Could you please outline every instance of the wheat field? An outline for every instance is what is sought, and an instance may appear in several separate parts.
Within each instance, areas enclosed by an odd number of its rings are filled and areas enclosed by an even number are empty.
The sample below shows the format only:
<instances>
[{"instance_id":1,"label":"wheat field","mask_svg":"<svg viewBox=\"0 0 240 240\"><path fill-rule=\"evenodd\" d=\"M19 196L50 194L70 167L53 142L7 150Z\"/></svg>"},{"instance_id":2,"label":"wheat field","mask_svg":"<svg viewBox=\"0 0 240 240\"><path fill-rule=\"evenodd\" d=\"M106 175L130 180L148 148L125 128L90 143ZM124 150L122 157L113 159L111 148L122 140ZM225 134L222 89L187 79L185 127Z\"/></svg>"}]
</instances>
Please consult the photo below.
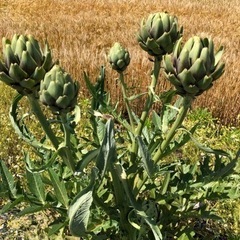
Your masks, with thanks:
<instances>
[{"instance_id":1,"label":"wheat field","mask_svg":"<svg viewBox=\"0 0 240 240\"><path fill-rule=\"evenodd\" d=\"M113 43L117 41L129 49L131 56L131 63L126 73L127 83L133 92L145 91L148 83L152 65L146 53L141 50L136 40L136 35L142 18L146 18L151 13L165 11L178 17L179 24L184 27L184 41L194 35L212 38L217 49L223 44L225 50L223 59L226 63L226 69L224 74L214 85L210 90L195 100L194 107L204 107L210 109L214 116L220 118L222 123L239 124L240 102L240 67L240 0L234 0L127 0L28 0L0 0L0 37L6 37L11 38L14 33L23 34L31 34L42 43L47 39L52 50L55 59L59 59L61 65L76 79L81 82L81 96L86 97L87 93L83 79L83 71L87 71L94 80L97 76L100 66L105 64L107 72L107 87L110 91L114 101L121 101L120 89L116 80L117 76L109 67L106 56ZM165 80L161 80L158 87L159 91L167 89L171 86ZM136 102L135 107L137 112L142 105Z\"/></svg>"}]
</instances>

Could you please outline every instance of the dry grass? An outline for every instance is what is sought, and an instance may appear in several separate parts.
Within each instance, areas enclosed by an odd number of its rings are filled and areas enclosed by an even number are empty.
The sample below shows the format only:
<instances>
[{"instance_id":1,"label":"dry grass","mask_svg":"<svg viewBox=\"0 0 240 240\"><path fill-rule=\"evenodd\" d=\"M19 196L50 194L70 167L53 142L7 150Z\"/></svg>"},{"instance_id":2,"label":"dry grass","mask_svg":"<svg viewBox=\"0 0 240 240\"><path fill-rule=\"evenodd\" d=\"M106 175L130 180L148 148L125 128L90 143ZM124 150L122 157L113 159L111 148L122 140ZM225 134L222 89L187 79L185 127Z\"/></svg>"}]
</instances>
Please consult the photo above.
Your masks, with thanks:
<instances>
[{"instance_id":1,"label":"dry grass","mask_svg":"<svg viewBox=\"0 0 240 240\"><path fill-rule=\"evenodd\" d=\"M240 65L240 4L239 0L181 0L177 1L169 0L149 0L51 0L0 0L0 37L6 36L10 37L15 33L24 34L29 32L42 42L47 38L56 58L60 60L61 65L72 74L72 76L82 82L82 94L86 97L86 92L82 78L82 74L85 69L95 78L100 66L107 65L106 54L113 43L119 41L128 48L132 56L132 61L127 73L127 78L129 85L135 87L135 90L144 89L148 83L151 66L147 56L138 46L135 35L138 30L141 19L150 13L160 11L166 11L177 16L180 24L184 26L184 40L194 35L198 35L206 37L212 37L217 47L221 45L225 47L224 61L226 62L226 71L223 77L217 82L215 86L196 100L195 105L209 108L215 116L220 117L224 123L237 123L240 110ZM116 82L116 76L113 72L108 79L108 87L111 91L115 100L119 99L119 88ZM165 89L170 86L163 80L160 84L159 89ZM108 72L111 72L108 65Z\"/></svg>"}]
</instances>

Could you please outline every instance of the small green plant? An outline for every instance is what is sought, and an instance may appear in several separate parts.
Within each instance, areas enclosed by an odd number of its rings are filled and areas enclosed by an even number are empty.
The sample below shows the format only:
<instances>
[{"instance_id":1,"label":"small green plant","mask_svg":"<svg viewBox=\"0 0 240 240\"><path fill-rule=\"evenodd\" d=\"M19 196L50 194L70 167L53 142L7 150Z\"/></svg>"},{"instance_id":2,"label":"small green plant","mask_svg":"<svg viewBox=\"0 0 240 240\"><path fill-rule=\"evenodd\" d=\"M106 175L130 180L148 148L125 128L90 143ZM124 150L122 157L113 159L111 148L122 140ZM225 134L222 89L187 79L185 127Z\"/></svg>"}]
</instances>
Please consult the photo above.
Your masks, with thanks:
<instances>
[{"instance_id":1,"label":"small green plant","mask_svg":"<svg viewBox=\"0 0 240 240\"><path fill-rule=\"evenodd\" d=\"M18 215L22 215L47 210L53 213L55 220L49 225L48 234L52 235L64 228L63 235L69 234L86 239L156 239L189 239L200 236L196 223L204 219L221 220L214 210L207 207L210 201L239 198L238 174L234 174L239 155L239 151L236 155L200 144L193 136L198 124L196 124L189 129L184 126L183 122L195 98L211 87L224 71L224 64L220 63L222 48L215 53L212 40L196 37L190 38L183 46L181 38L183 31L178 26L177 18L166 13L156 13L149 16L147 20L143 20L137 37L140 47L151 55L153 64L150 84L147 92L128 97L128 89L124 73L130 63L130 53L118 42L110 49L108 59L113 69L117 71L128 116L124 117L118 110L117 105L112 104L110 94L105 91L105 68L101 67L100 74L95 84L91 81L88 74L84 72L84 79L91 95L91 106L89 110L89 123L85 130L87 134L75 130L81 118L77 100L79 85L57 63L53 63L50 49L47 44L43 52L37 41L31 36L15 35L11 41L3 38L3 59L0 63L0 80L18 91L10 109L10 120L15 130L21 138L33 147L36 156L33 160L28 152L24 153L25 169L25 182L18 181L4 161L0 162L1 183L0 195L8 199L8 203L1 209L1 213L5 212L25 201L25 207ZM202 158L192 164L181 156L172 161L167 161L168 156L176 152L191 139L203 153ZM24 114L19 111L19 104L23 98L27 98L31 111L39 122L45 135L39 139L36 134L27 127ZM161 66L166 77L175 87L162 93L155 92L159 79ZM131 104L132 100L145 97L145 105L140 116L134 113ZM154 102L160 102L162 106L160 113L153 110ZM46 114L44 106L51 110L51 114Z\"/></svg>"}]
</instances>

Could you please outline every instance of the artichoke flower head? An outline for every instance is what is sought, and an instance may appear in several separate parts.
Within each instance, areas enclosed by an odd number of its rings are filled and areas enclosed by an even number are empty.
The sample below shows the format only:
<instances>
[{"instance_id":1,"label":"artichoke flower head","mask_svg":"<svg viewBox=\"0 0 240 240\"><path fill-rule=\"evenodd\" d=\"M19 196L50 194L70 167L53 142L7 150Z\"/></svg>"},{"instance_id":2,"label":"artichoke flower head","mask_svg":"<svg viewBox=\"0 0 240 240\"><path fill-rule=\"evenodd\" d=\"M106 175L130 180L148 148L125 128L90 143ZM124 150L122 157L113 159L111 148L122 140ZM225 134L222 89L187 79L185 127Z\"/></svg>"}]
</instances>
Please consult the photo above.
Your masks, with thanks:
<instances>
[{"instance_id":1,"label":"artichoke flower head","mask_svg":"<svg viewBox=\"0 0 240 240\"><path fill-rule=\"evenodd\" d=\"M54 64L52 61L52 55L47 43L46 42L44 50L42 50L37 40L31 35L19 35L15 34L11 40L4 38L2 39L3 49L3 60L0 60L0 80L6 84L17 90L20 94L25 95L35 93L39 91L40 82L44 77L45 74L51 69Z\"/></svg>"},{"instance_id":2,"label":"artichoke flower head","mask_svg":"<svg viewBox=\"0 0 240 240\"><path fill-rule=\"evenodd\" d=\"M71 111L75 108L77 101L79 86L78 82L74 81L69 74L62 69L59 65L55 65L45 76L43 81L41 81L40 89L39 94L39 99L43 104L47 106L51 109L53 113L58 114L67 113Z\"/></svg>"},{"instance_id":3,"label":"artichoke flower head","mask_svg":"<svg viewBox=\"0 0 240 240\"><path fill-rule=\"evenodd\" d=\"M218 79L222 75L224 71L225 64L220 62L223 52L223 47L220 47L218 51L214 54L214 45L212 40L207 38L201 38L197 36L194 36L187 41L182 48L181 42L181 38L176 44L172 55L168 55L164 56L163 61L163 66L165 70L165 74L167 79L175 86L176 90L179 95L186 95L197 96L201 94L205 91L212 87L214 81Z\"/></svg>"},{"instance_id":4,"label":"artichoke flower head","mask_svg":"<svg viewBox=\"0 0 240 240\"><path fill-rule=\"evenodd\" d=\"M108 57L109 63L110 63L112 68L120 73L121 72L122 72L126 69L130 62L130 55L127 49L124 48L120 43L116 42L110 50L109 53Z\"/></svg>"},{"instance_id":5,"label":"artichoke flower head","mask_svg":"<svg viewBox=\"0 0 240 240\"><path fill-rule=\"evenodd\" d=\"M173 52L172 51L175 43L182 35L183 30L182 26L179 30L178 22L176 17L164 12L150 14L147 19L143 19L141 23L140 29L137 35L137 39L141 48L146 51L149 55L157 57L159 59L161 59L163 55Z\"/></svg>"}]
</instances>

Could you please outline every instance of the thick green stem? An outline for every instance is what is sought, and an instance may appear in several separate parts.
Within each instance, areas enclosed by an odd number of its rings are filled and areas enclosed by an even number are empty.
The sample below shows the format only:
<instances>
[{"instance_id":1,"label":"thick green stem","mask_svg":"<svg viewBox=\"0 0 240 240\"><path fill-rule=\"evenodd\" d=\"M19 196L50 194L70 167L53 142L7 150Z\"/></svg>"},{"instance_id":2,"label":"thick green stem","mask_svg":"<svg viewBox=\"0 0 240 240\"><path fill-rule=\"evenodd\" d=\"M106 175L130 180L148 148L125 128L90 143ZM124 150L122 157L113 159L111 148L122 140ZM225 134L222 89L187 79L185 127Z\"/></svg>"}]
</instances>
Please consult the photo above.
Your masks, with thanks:
<instances>
[{"instance_id":1,"label":"thick green stem","mask_svg":"<svg viewBox=\"0 0 240 240\"><path fill-rule=\"evenodd\" d=\"M130 104L127 96L126 89L126 85L124 81L124 76L122 72L119 75L119 79L121 83L122 90L124 101L126 105L127 110L130 122L130 124L133 132L134 128L134 120Z\"/></svg>"},{"instance_id":2,"label":"thick green stem","mask_svg":"<svg viewBox=\"0 0 240 240\"><path fill-rule=\"evenodd\" d=\"M57 139L50 126L50 125L45 116L43 113L38 101L34 96L30 95L27 95L28 99L31 106L31 109L35 115L38 119L38 120L46 134L49 139L53 145L56 150L58 149L59 145L59 143Z\"/></svg>"},{"instance_id":3,"label":"thick green stem","mask_svg":"<svg viewBox=\"0 0 240 240\"><path fill-rule=\"evenodd\" d=\"M68 148L63 148L59 149L60 144L59 143L57 138L52 130L50 125L42 111L42 110L37 99L33 96L31 95L29 95L27 96L33 112L37 118L43 129L45 133L53 145L56 150L58 150L58 152L60 156L63 160L66 165L70 168L73 173L74 171L74 163L71 156L70 151ZM67 136L68 139L70 137L68 136ZM70 131L65 131L68 132ZM66 136L65 139L66 140Z\"/></svg>"},{"instance_id":4,"label":"thick green stem","mask_svg":"<svg viewBox=\"0 0 240 240\"><path fill-rule=\"evenodd\" d=\"M156 86L158 82L158 79L160 70L160 66L161 60L156 58L155 57L154 65L151 77L152 79L151 84L149 87L148 91L148 95L144 109L141 115L140 120L135 131L135 137L140 136L141 134L146 121L150 110L154 101L154 95ZM134 141L132 146L131 157L131 162L133 162L136 157L137 152L138 150L137 143L138 142Z\"/></svg>"},{"instance_id":5,"label":"thick green stem","mask_svg":"<svg viewBox=\"0 0 240 240\"><path fill-rule=\"evenodd\" d=\"M70 133L68 128L67 117L66 119L66 114L62 114L61 113L60 118L62 125L64 133L64 145L66 146L70 146L71 142L70 144Z\"/></svg>"},{"instance_id":6,"label":"thick green stem","mask_svg":"<svg viewBox=\"0 0 240 240\"><path fill-rule=\"evenodd\" d=\"M154 94L156 86L158 82L158 78L160 70L160 66L161 60L155 58L153 71L152 72L151 79L152 77L151 85L149 86L148 95L144 109L144 110L141 115L141 117L136 130L135 132L136 136L140 136L145 123L148 116L151 108L154 101Z\"/></svg>"},{"instance_id":7,"label":"thick green stem","mask_svg":"<svg viewBox=\"0 0 240 240\"><path fill-rule=\"evenodd\" d=\"M153 157L153 161L157 163L161 158L162 155L166 149L173 138L178 128L182 123L185 118L193 99L191 96L184 96L183 98L183 102L178 114L178 115L171 127L156 153L155 153Z\"/></svg>"},{"instance_id":8,"label":"thick green stem","mask_svg":"<svg viewBox=\"0 0 240 240\"><path fill-rule=\"evenodd\" d=\"M60 154L62 154L62 156L67 166L74 172L75 168L75 163L73 155L71 150L71 146L70 135L69 126L67 121L66 114L61 114L60 118L61 120L62 125L64 133L64 144L63 148L59 149Z\"/></svg>"}]
</instances>

